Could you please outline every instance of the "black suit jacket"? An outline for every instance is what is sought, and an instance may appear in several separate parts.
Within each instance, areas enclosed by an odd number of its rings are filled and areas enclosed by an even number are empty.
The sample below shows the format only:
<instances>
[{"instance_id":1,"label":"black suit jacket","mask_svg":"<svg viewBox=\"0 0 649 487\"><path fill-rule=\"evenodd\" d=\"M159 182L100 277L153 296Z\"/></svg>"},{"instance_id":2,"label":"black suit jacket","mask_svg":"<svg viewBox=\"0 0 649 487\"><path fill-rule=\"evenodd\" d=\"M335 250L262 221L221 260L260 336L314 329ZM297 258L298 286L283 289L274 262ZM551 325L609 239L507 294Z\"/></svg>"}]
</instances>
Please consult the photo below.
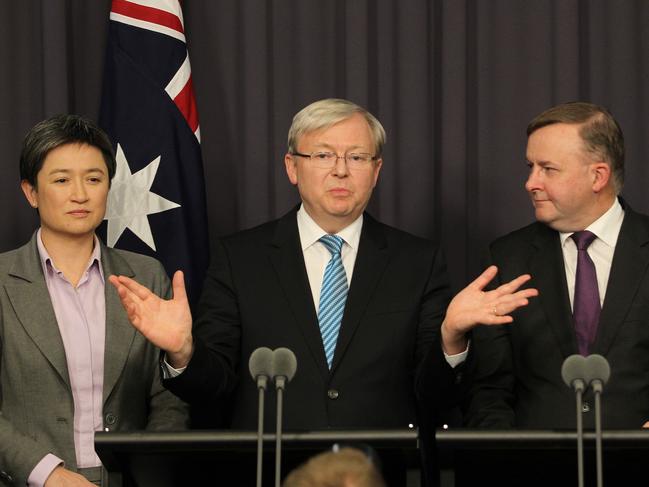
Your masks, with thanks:
<instances>
[{"instance_id":1,"label":"black suit jacket","mask_svg":"<svg viewBox=\"0 0 649 487\"><path fill-rule=\"evenodd\" d=\"M533 276L528 286L539 289L539 296L530 300L530 304L514 313L514 323L503 327L479 327L474 332L475 353L470 367L476 375L467 417L469 426L537 428L575 428L574 393L564 383L561 376L561 367L565 358L578 352L558 233L541 223L535 223L493 242L490 248L491 259L499 268L499 278L503 283L525 272ZM596 339L591 351L605 356L611 365L611 376L602 396L603 427L608 428L640 428L649 417L649 218L635 212L624 203L625 215L615 250ZM593 427L594 405L590 391L585 397L584 427Z\"/></svg>"},{"instance_id":2,"label":"black suit jacket","mask_svg":"<svg viewBox=\"0 0 649 487\"><path fill-rule=\"evenodd\" d=\"M289 430L307 430L333 428L374 428L407 427L408 423L416 424L417 400L422 401L430 418L453 401L455 374L445 361L441 348L439 330L450 297L444 261L437 246L428 241L384 225L365 214L358 252L331 372L327 366L316 314L302 253L295 209L282 218L221 240L209 270L194 326L195 350L186 372L165 382L166 387L194 405L228 397L232 407L231 427L237 429L256 429L258 392L248 370L248 357L258 347L287 347L295 352L298 363L297 373L285 392L284 427ZM265 423L270 430L275 426L275 396L272 390L267 396Z\"/></svg>"}]
</instances>

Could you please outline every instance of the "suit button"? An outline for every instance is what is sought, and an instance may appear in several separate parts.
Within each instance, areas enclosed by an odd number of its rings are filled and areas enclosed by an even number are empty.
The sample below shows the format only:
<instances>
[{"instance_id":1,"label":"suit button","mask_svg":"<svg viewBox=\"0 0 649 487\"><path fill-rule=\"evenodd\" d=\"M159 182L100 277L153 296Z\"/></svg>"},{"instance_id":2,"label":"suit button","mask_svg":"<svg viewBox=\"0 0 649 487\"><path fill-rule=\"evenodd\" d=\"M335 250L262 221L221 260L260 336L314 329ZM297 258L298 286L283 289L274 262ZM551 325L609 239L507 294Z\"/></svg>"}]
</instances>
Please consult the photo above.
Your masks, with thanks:
<instances>
[{"instance_id":1,"label":"suit button","mask_svg":"<svg viewBox=\"0 0 649 487\"><path fill-rule=\"evenodd\" d=\"M0 471L0 478L2 478L6 480L9 484L13 484L14 480L12 476L6 472L4 471Z\"/></svg>"},{"instance_id":2,"label":"suit button","mask_svg":"<svg viewBox=\"0 0 649 487\"><path fill-rule=\"evenodd\" d=\"M339 393L338 391L334 389L331 389L327 391L327 394L328 398L334 400L338 398L339 397Z\"/></svg>"},{"instance_id":3,"label":"suit button","mask_svg":"<svg viewBox=\"0 0 649 487\"><path fill-rule=\"evenodd\" d=\"M112 425L116 423L117 419L117 418L115 415L111 413L107 413L105 416L105 423L108 425Z\"/></svg>"},{"instance_id":4,"label":"suit button","mask_svg":"<svg viewBox=\"0 0 649 487\"><path fill-rule=\"evenodd\" d=\"M588 402L584 402L582 406L582 412L584 413L588 413L590 410L590 406Z\"/></svg>"}]
</instances>

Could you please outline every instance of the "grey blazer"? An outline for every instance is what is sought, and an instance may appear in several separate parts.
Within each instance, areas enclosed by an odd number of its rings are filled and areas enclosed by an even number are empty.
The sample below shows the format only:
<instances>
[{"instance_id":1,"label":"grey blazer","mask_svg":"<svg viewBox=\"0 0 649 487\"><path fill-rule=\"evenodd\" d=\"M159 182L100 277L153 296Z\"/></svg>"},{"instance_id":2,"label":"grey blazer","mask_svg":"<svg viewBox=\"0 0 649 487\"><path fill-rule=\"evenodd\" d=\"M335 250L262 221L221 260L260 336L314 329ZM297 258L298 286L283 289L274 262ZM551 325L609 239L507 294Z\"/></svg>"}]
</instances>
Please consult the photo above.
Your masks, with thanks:
<instances>
[{"instance_id":1,"label":"grey blazer","mask_svg":"<svg viewBox=\"0 0 649 487\"><path fill-rule=\"evenodd\" d=\"M17 249L0 255L0 483L7 485L24 485L33 468L48 453L52 453L63 459L67 468L76 469L73 429L74 406L64 348L44 277L34 234L29 243ZM106 282L105 290L106 308L106 328L103 403L104 428L113 431L150 429L179 430L188 427L188 414L186 405L163 387L159 375L159 351L131 326L113 286ZM119 274L132 277L159 295L170 295L170 284L162 265L153 258L102 246L101 252L104 275Z\"/></svg>"}]
</instances>

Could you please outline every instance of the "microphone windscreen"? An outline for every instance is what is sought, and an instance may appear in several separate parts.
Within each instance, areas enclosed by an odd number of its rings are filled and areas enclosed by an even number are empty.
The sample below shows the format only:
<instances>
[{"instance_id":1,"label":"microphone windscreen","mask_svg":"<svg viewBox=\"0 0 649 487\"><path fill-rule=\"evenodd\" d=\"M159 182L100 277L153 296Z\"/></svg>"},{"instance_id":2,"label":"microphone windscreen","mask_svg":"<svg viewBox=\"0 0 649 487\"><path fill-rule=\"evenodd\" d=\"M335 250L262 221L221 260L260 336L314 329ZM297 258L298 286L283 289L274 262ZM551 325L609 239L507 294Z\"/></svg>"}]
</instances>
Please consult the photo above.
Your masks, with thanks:
<instances>
[{"instance_id":1,"label":"microphone windscreen","mask_svg":"<svg viewBox=\"0 0 649 487\"><path fill-rule=\"evenodd\" d=\"M606 384L610 376L610 366L606 358L598 354L592 354L585 358L586 370L585 380L589 383L594 380L601 380L603 386Z\"/></svg>"},{"instance_id":2,"label":"microphone windscreen","mask_svg":"<svg viewBox=\"0 0 649 487\"><path fill-rule=\"evenodd\" d=\"M297 360L295 355L289 348L279 347L273 353L273 365L272 367L273 377L280 376L284 376L288 382L294 377L297 367Z\"/></svg>"},{"instance_id":3,"label":"microphone windscreen","mask_svg":"<svg viewBox=\"0 0 649 487\"><path fill-rule=\"evenodd\" d=\"M254 350L250 356L249 361L249 369L252 377L256 380L259 376L264 375L270 377L272 373L273 351L267 347L261 347Z\"/></svg>"},{"instance_id":4,"label":"microphone windscreen","mask_svg":"<svg viewBox=\"0 0 649 487\"><path fill-rule=\"evenodd\" d=\"M577 379L584 379L586 370L585 357L575 354L566 358L563 363L561 371L561 374L564 381L569 387L573 387L573 381Z\"/></svg>"}]
</instances>

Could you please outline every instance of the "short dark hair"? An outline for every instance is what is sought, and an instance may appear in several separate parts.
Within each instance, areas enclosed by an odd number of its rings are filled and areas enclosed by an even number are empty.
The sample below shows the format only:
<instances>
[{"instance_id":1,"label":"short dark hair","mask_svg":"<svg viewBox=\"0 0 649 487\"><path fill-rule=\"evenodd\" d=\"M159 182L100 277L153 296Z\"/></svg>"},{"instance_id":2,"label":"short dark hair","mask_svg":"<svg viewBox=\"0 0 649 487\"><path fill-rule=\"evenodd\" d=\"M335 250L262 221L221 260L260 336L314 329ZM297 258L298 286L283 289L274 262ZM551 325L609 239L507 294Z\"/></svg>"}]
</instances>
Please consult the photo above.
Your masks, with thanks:
<instances>
[{"instance_id":1,"label":"short dark hair","mask_svg":"<svg viewBox=\"0 0 649 487\"><path fill-rule=\"evenodd\" d=\"M625 150L623 133L620 126L613 116L606 108L588 102L570 102L555 106L541 113L530 122L527 128L528 137L537 130L543 127L557 123L576 124L581 124L579 133L584 143L586 151L608 163L612 172L614 187L617 193L621 191L624 181L624 172Z\"/></svg>"},{"instance_id":2,"label":"short dark hair","mask_svg":"<svg viewBox=\"0 0 649 487\"><path fill-rule=\"evenodd\" d=\"M33 187L37 187L37 176L48 154L53 150L61 146L69 144L85 144L97 148L102 154L108 170L109 182L116 173L116 161L111 142L106 133L93 122L78 115L62 114L51 117L36 124L26 135L23 142L20 158L20 178L29 182Z\"/></svg>"}]
</instances>

